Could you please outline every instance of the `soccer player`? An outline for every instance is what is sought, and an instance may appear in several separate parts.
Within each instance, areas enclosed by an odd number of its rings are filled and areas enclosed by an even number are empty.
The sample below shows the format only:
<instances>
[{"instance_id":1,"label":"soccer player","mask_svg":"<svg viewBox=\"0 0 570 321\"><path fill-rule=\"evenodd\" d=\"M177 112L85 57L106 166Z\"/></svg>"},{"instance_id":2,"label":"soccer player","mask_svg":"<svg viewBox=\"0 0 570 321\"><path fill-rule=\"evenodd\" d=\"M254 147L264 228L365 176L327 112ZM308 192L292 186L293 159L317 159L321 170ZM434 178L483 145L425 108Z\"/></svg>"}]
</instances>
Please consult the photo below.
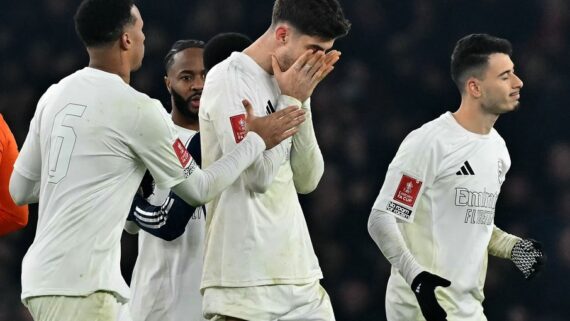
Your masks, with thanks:
<instances>
[{"instance_id":1,"label":"soccer player","mask_svg":"<svg viewBox=\"0 0 570 321\"><path fill-rule=\"evenodd\" d=\"M202 297L199 290L203 259L203 244L205 233L205 213L203 205L195 208L167 190L155 189L148 201L137 194L130 212L132 218L145 232L139 233L139 252L131 281L131 298L129 305L131 318L124 317L123 320L169 321L184 320L204 320L202 316ZM198 109L206 70L229 56L232 51L242 51L252 42L244 36L236 33L226 33L213 37L205 47L203 41L191 40L181 40L176 42L165 57L166 74L165 78L166 86L171 96L172 118L189 152L200 166L200 144L198 121Z\"/></svg>"},{"instance_id":2,"label":"soccer player","mask_svg":"<svg viewBox=\"0 0 570 321\"><path fill-rule=\"evenodd\" d=\"M451 57L451 75L461 94L461 104L456 112L449 112L413 131L405 138L388 169L384 183L373 207L368 224L369 233L392 265L386 296L386 312L388 321L411 320L439 321L443 320L480 321L486 320L482 305L488 254L511 259L528 279L541 268L542 252L538 243L508 234L494 226L495 207L500 190L511 162L504 140L493 127L499 116L514 110L519 106L520 93L523 83L515 73L511 57L512 49L509 41L484 34L472 34L458 40Z\"/></svg>"},{"instance_id":3,"label":"soccer player","mask_svg":"<svg viewBox=\"0 0 570 321\"><path fill-rule=\"evenodd\" d=\"M335 320L329 297L319 283L322 273L312 246L305 219L297 195L309 193L315 189L323 173L323 158L316 139L311 118L310 96L318 83L330 73L339 58L340 52L331 49L336 39L347 34L350 27L337 0L275 0L272 21L267 31L242 52L235 52L227 59L212 68L207 75L199 113L203 163L207 166L232 150L244 138L240 124L244 112L240 97L244 96L253 103L257 115L271 114L285 106L293 104L300 106L306 111L307 121L299 127L299 132L273 149L264 153L224 192L207 205L207 231L202 285L204 317L214 320Z\"/></svg>"},{"instance_id":4,"label":"soccer player","mask_svg":"<svg viewBox=\"0 0 570 321\"><path fill-rule=\"evenodd\" d=\"M39 201L39 216L35 239L24 258L22 268L22 298L35 320L115 320L119 302L125 302L129 296L129 290L120 272L120 236L134 195L146 170L150 171L158 187L172 190L190 205L197 206L208 201L230 184L266 149L295 133L304 116L302 110L292 106L278 116L256 118L251 111L241 126L250 130L239 145L226 157L203 170L198 167L177 135L177 129L161 104L129 86L130 72L141 66L144 50L143 20L132 0L83 0L75 15L76 29L89 54L89 66L70 75L48 89L39 102L26 139L15 165L10 184L10 192L17 205Z\"/></svg>"},{"instance_id":5,"label":"soccer player","mask_svg":"<svg viewBox=\"0 0 570 321\"><path fill-rule=\"evenodd\" d=\"M26 226L28 221L28 209L27 205L17 206L14 202L9 193L9 182L14 163L18 155L18 148L14 137L2 115L0 113L0 236L20 229Z\"/></svg>"}]
</instances>

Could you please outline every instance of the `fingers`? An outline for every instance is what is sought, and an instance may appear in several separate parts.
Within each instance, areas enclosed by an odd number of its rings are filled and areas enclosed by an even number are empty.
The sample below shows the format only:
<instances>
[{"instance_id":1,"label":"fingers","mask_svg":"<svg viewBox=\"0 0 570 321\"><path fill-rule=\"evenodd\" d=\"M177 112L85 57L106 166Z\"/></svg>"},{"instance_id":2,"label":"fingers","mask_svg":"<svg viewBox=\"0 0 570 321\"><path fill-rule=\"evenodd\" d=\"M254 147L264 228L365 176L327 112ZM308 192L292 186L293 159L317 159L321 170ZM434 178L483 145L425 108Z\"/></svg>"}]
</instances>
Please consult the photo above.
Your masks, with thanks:
<instances>
[{"instance_id":1,"label":"fingers","mask_svg":"<svg viewBox=\"0 0 570 321\"><path fill-rule=\"evenodd\" d=\"M280 140L281 141L282 141L288 138L293 136L294 135L298 132L298 128L295 127L282 133L279 138Z\"/></svg>"},{"instance_id":2,"label":"fingers","mask_svg":"<svg viewBox=\"0 0 570 321\"><path fill-rule=\"evenodd\" d=\"M318 71L324 63L325 56L323 52L319 51L314 53L310 56L310 58L306 63L303 68L303 70L307 72L308 75L312 77L314 73Z\"/></svg>"},{"instance_id":3,"label":"fingers","mask_svg":"<svg viewBox=\"0 0 570 321\"><path fill-rule=\"evenodd\" d=\"M300 56L293 65L292 68L294 68L294 70L299 71L302 69L309 59L313 52L312 50L308 50Z\"/></svg>"},{"instance_id":4,"label":"fingers","mask_svg":"<svg viewBox=\"0 0 570 321\"><path fill-rule=\"evenodd\" d=\"M295 106L291 106L287 108L288 112L283 114L279 114L275 113L271 115L276 123L275 123L279 130L284 131L299 125L305 121L305 112L301 109Z\"/></svg>"},{"instance_id":5,"label":"fingers","mask_svg":"<svg viewBox=\"0 0 570 321\"><path fill-rule=\"evenodd\" d=\"M272 114L272 115L277 118L281 118L285 116L287 116L291 114L292 117L298 117L303 115L306 113L302 109L296 106L289 106L276 112Z\"/></svg>"},{"instance_id":6,"label":"fingers","mask_svg":"<svg viewBox=\"0 0 570 321\"><path fill-rule=\"evenodd\" d=\"M340 52L336 50L332 50L328 52L325 57L325 63L328 65L334 65L340 58L341 52Z\"/></svg>"},{"instance_id":7,"label":"fingers","mask_svg":"<svg viewBox=\"0 0 570 321\"><path fill-rule=\"evenodd\" d=\"M532 244L534 248L540 251L542 251L542 244L539 242L533 239L528 239Z\"/></svg>"},{"instance_id":8,"label":"fingers","mask_svg":"<svg viewBox=\"0 0 570 321\"><path fill-rule=\"evenodd\" d=\"M451 282L448 280L437 275L433 274L432 275L434 288L435 287L439 286L443 287L447 287L451 285Z\"/></svg>"},{"instance_id":9,"label":"fingers","mask_svg":"<svg viewBox=\"0 0 570 321\"><path fill-rule=\"evenodd\" d=\"M334 50L329 52L324 56L323 63L320 69L315 72L312 80L318 83L328 76L333 69L334 71L334 65L340 58L340 54L342 54L338 51Z\"/></svg>"},{"instance_id":10,"label":"fingers","mask_svg":"<svg viewBox=\"0 0 570 321\"><path fill-rule=\"evenodd\" d=\"M281 128L285 129L284 130L295 127L301 124L305 121L305 116L303 115L295 117L294 117L290 115L286 117L285 118L282 123Z\"/></svg>"},{"instance_id":11,"label":"fingers","mask_svg":"<svg viewBox=\"0 0 570 321\"><path fill-rule=\"evenodd\" d=\"M246 115L247 119L251 120L251 119L255 118L255 117L252 105L251 104L247 99L243 99L242 102L242 103L246 110Z\"/></svg>"},{"instance_id":12,"label":"fingers","mask_svg":"<svg viewBox=\"0 0 570 321\"><path fill-rule=\"evenodd\" d=\"M449 280L441 278L440 282L441 282L438 286L444 287L448 287L452 284L451 283Z\"/></svg>"}]
</instances>

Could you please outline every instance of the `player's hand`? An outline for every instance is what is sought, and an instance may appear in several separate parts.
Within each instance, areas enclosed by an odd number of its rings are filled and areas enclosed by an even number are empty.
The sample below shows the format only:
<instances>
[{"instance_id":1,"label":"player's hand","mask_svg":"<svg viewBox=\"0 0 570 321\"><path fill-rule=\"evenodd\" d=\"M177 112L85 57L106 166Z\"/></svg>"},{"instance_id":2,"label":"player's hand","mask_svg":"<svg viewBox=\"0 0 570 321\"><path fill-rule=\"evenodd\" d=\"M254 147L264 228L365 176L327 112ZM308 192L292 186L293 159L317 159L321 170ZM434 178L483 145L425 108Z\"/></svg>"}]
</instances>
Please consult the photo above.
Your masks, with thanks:
<instances>
[{"instance_id":1,"label":"player's hand","mask_svg":"<svg viewBox=\"0 0 570 321\"><path fill-rule=\"evenodd\" d=\"M414 278L411 287L418 301L423 315L427 321L446 321L447 314L443 308L439 304L435 295L435 288L439 286L444 287L448 287L451 283L450 281L439 276L430 273L426 271L423 271Z\"/></svg>"},{"instance_id":2,"label":"player's hand","mask_svg":"<svg viewBox=\"0 0 570 321\"><path fill-rule=\"evenodd\" d=\"M247 113L246 122L248 131L256 132L264 140L267 149L271 149L285 139L294 135L298 130L297 126L305 121L304 111L300 108L296 106L290 106L263 117L258 117L254 115L253 108L248 100L244 100L242 101Z\"/></svg>"},{"instance_id":3,"label":"player's hand","mask_svg":"<svg viewBox=\"0 0 570 321\"><path fill-rule=\"evenodd\" d=\"M523 274L527 280L532 278L539 273L542 269L546 260L546 258L542 251L542 245L538 242L532 239L522 239L515 244L511 253L511 259L515 265Z\"/></svg>"},{"instance_id":4,"label":"player's hand","mask_svg":"<svg viewBox=\"0 0 570 321\"><path fill-rule=\"evenodd\" d=\"M288 70L283 71L276 57L272 54L272 67L275 78L279 86L281 93L295 98L303 102L310 97L318 84L334 69L334 65L340 58L340 52L335 50L326 53L319 51L308 50L302 54Z\"/></svg>"}]
</instances>

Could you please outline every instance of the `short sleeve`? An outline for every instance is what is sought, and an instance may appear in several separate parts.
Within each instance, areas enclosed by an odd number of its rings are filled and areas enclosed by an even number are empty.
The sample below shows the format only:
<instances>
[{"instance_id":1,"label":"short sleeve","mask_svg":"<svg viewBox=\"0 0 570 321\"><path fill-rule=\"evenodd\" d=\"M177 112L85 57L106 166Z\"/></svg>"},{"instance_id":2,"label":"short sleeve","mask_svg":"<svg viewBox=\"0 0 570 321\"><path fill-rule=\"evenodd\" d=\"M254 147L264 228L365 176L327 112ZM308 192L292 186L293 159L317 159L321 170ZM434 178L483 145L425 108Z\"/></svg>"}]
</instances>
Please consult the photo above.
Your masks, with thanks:
<instances>
[{"instance_id":1,"label":"short sleeve","mask_svg":"<svg viewBox=\"0 0 570 321\"><path fill-rule=\"evenodd\" d=\"M413 222L419 201L425 190L431 186L437 174L437 152L434 144L424 137L417 131L413 131L402 143L395 157L389 166L383 185L372 208L389 213L406 222Z\"/></svg>"},{"instance_id":2,"label":"short sleeve","mask_svg":"<svg viewBox=\"0 0 570 321\"><path fill-rule=\"evenodd\" d=\"M155 100L147 99L149 101L139 108L139 115L133 131L130 135L129 142L130 146L151 173L157 186L164 189L169 189L183 181L186 178L196 169L197 165L178 136L177 131L170 117L159 102Z\"/></svg>"}]
</instances>

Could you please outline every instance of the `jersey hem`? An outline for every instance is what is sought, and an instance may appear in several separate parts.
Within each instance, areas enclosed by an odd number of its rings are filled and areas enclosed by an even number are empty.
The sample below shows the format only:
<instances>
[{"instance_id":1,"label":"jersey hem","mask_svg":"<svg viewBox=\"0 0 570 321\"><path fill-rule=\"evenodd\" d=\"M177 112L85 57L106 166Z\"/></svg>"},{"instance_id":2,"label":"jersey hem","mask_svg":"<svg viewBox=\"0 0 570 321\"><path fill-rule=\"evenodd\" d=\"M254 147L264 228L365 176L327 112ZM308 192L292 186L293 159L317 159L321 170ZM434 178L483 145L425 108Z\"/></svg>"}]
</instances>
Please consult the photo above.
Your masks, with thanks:
<instances>
[{"instance_id":1,"label":"jersey hem","mask_svg":"<svg viewBox=\"0 0 570 321\"><path fill-rule=\"evenodd\" d=\"M118 291L103 288L93 289L83 291L66 289L52 288L47 288L49 289L44 289L32 291L23 291L21 294L21 301L23 302L27 299L35 297L48 296L63 296L84 297L88 296L96 292L108 292L114 296L120 303L124 303L128 302L130 298L129 295L119 293Z\"/></svg>"},{"instance_id":2,"label":"jersey hem","mask_svg":"<svg viewBox=\"0 0 570 321\"><path fill-rule=\"evenodd\" d=\"M250 287L268 285L277 285L284 284L282 285L293 284L304 284L319 280L323 278L323 274L319 270L317 274L304 278L272 278L255 280L243 281L221 281L217 280L207 281L203 281L200 290L203 291L207 288L214 287Z\"/></svg>"}]
</instances>

